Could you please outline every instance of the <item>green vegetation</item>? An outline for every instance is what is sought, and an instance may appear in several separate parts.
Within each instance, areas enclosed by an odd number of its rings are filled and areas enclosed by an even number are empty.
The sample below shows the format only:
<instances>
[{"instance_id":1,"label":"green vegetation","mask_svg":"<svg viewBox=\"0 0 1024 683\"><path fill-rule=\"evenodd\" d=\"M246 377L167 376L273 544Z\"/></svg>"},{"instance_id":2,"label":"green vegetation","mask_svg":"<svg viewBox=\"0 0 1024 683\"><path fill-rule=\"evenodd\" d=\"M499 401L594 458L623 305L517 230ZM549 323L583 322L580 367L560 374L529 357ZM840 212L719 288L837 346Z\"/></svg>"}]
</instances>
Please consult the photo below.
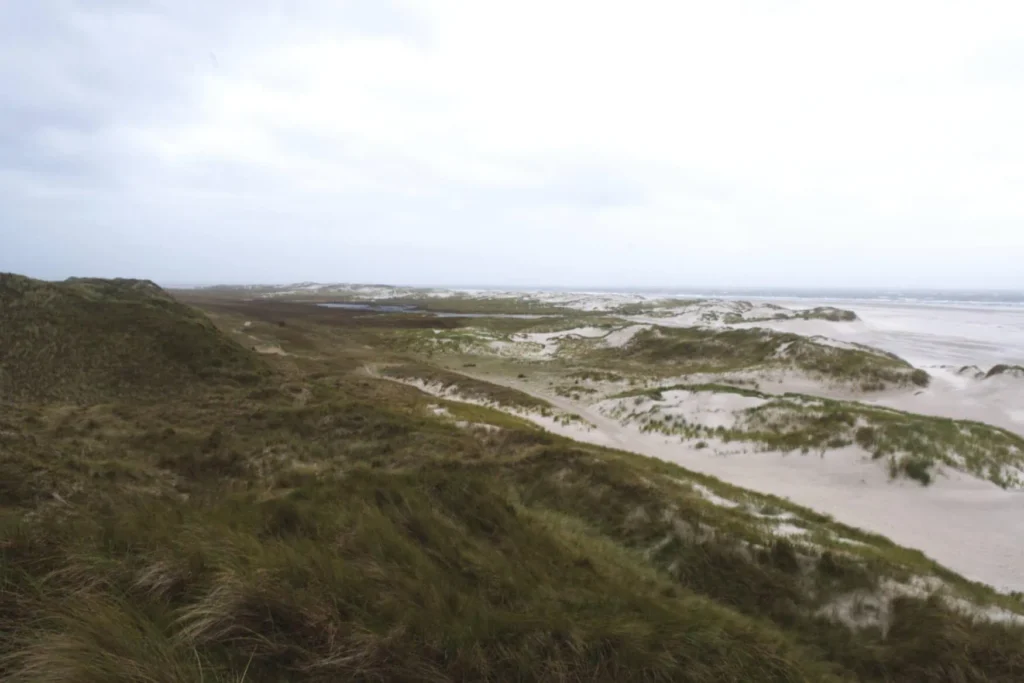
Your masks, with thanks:
<instances>
[{"instance_id":1,"label":"green vegetation","mask_svg":"<svg viewBox=\"0 0 1024 683\"><path fill-rule=\"evenodd\" d=\"M443 390L451 389L457 392L460 397L528 411L536 411L549 416L554 410L550 403L526 393L507 387L480 380L425 364L407 363L402 365L386 367L380 372L383 376L402 380L423 382L427 385L433 385Z\"/></svg>"},{"instance_id":2,"label":"green vegetation","mask_svg":"<svg viewBox=\"0 0 1024 683\"><path fill-rule=\"evenodd\" d=\"M605 371L588 369L583 369L568 373L567 377L571 379L577 380L601 382L618 382L626 379L617 373Z\"/></svg>"},{"instance_id":3,"label":"green vegetation","mask_svg":"<svg viewBox=\"0 0 1024 683\"><path fill-rule=\"evenodd\" d=\"M930 482L924 475L932 465L942 463L992 481L1000 486L1016 488L1024 486L1024 439L1008 431L982 423L921 415L855 403L815 399L805 396L776 399L746 412L742 425L749 438L772 448L782 448L786 450L832 448L855 442L878 458L887 457L899 458L900 471L925 484Z\"/></svg>"},{"instance_id":4,"label":"green vegetation","mask_svg":"<svg viewBox=\"0 0 1024 683\"><path fill-rule=\"evenodd\" d=\"M557 395L579 400L586 396L593 396L599 393L597 390L590 387L578 385L573 385L556 387L555 392Z\"/></svg>"},{"instance_id":5,"label":"green vegetation","mask_svg":"<svg viewBox=\"0 0 1024 683\"><path fill-rule=\"evenodd\" d=\"M734 324L744 322L753 322L801 319L802 320L824 320L832 322L852 322L859 319L853 311L824 306L801 310L792 310L773 305L765 306L779 311L770 316L756 317L745 316L746 310L750 310L748 303L748 309L724 316L723 321L729 324Z\"/></svg>"},{"instance_id":6,"label":"green vegetation","mask_svg":"<svg viewBox=\"0 0 1024 683\"><path fill-rule=\"evenodd\" d=\"M807 320L814 319L819 319L834 322L852 322L858 320L858 317L854 311L825 306L827 307L818 307L798 312L793 317Z\"/></svg>"},{"instance_id":7,"label":"green vegetation","mask_svg":"<svg viewBox=\"0 0 1024 683\"><path fill-rule=\"evenodd\" d=\"M89 398L71 389L40 396L4 394L0 414L0 680L37 683L439 681L1017 681L1024 672L1024 627L976 620L943 596L1023 612L1022 604L942 569L919 554L775 498L748 493L667 463L563 440L489 408L446 402L364 372L364 363L400 363L402 358L364 344L378 335L377 318L324 316L312 307L269 302L204 302L222 329L212 347L232 349L242 367L265 363L227 337L256 335L291 355L270 357L254 382L196 380L179 393L177 375L159 367L138 382L147 388L172 377L166 392L123 396L118 385L99 383ZM942 583L941 595L896 594L874 620L852 628L833 609L858 596L887 596L889 584L909 585L917 576ZM403 371L494 396L498 388L437 369L414 366ZM111 315L96 326L107 337L134 328L134 320ZM430 409L439 402L456 418L495 427L469 430ZM807 532L786 541L773 531L779 517ZM195 334L181 350L201 355L211 340ZM186 325L173 306L159 324ZM41 383L59 384L39 365ZM5 326L6 342L25 343ZM208 330L204 315L188 310Z\"/></svg>"},{"instance_id":8,"label":"green vegetation","mask_svg":"<svg viewBox=\"0 0 1024 683\"><path fill-rule=\"evenodd\" d=\"M727 324L731 324L778 320L802 319L806 320L817 319L835 322L850 322L858 319L853 311L824 306L801 310L788 309L774 304L761 303L757 305L757 309L773 311L770 315L754 315L755 305L746 301L723 301L711 299L684 299L668 298L620 305L613 310L617 315L630 316L667 317L689 309L701 309L701 320L706 323L721 322Z\"/></svg>"},{"instance_id":9,"label":"green vegetation","mask_svg":"<svg viewBox=\"0 0 1024 683\"><path fill-rule=\"evenodd\" d=\"M573 311L563 306L554 305L526 297L485 298L466 295L455 295L442 297L405 297L374 300L374 304L412 306L427 312L505 315L560 315Z\"/></svg>"},{"instance_id":10,"label":"green vegetation","mask_svg":"<svg viewBox=\"0 0 1024 683\"><path fill-rule=\"evenodd\" d=\"M615 399L643 398L658 402L664 400L664 392L675 390L725 392L763 399L764 403L740 412L735 426L714 428L688 423L683 417L663 414L657 405L644 409L625 399L611 412L615 417L640 424L642 429L694 439L716 438L726 441L748 441L770 450L810 452L841 448L855 444L871 453L874 458L890 457L893 476L908 476L926 485L931 482L931 469L939 463L989 480L1005 488L1024 488L1024 438L1006 430L979 422L927 416L853 402L833 400L799 394L773 395L743 388L711 384L683 385L621 393Z\"/></svg>"},{"instance_id":11,"label":"green vegetation","mask_svg":"<svg viewBox=\"0 0 1024 683\"><path fill-rule=\"evenodd\" d=\"M916 369L895 355L864 346L831 344L825 340L755 328L740 329L655 327L640 331L623 347L607 347L601 338L568 336L557 340L557 352L529 339L529 335L572 330L579 327L604 327L610 332L625 324L620 315L661 312L671 313L673 309L705 306L708 302L696 300L633 303L616 308L614 315L564 310L560 314L538 319L488 317L458 319L444 318L445 329L423 325L391 330L377 339L374 346L426 358L472 356L502 357L549 365L562 364L568 378L613 381L628 378L768 369L795 369L830 382L851 385L863 391L879 391L894 386L927 386L931 378L924 370ZM466 311L479 314L501 305L498 310L507 310L509 299L454 298ZM780 316L848 320L851 312L825 307L796 313L779 308ZM741 312L723 313L717 309L705 311L706 322L738 322L752 306L745 302L732 302ZM395 299L377 303L410 304L408 300ZM428 305L425 300L416 300L417 305Z\"/></svg>"},{"instance_id":12,"label":"green vegetation","mask_svg":"<svg viewBox=\"0 0 1024 683\"><path fill-rule=\"evenodd\" d=\"M567 315L542 319L503 318L497 317L475 318L435 318L449 323L449 329L406 329L393 331L379 340L379 345L393 351L418 354L429 358L438 355L460 355L464 354L492 356L501 354L492 344L517 347L520 352L541 351L543 344L524 340L519 333L545 333L566 331L583 326L611 325L606 318ZM567 339L562 342L568 347L576 343L589 344L590 340Z\"/></svg>"},{"instance_id":13,"label":"green vegetation","mask_svg":"<svg viewBox=\"0 0 1024 683\"><path fill-rule=\"evenodd\" d=\"M690 391L701 391L721 393L727 393L756 398L767 398L771 395L757 390L737 386L713 383L696 383L694 384L679 384L650 388L636 389L618 393L610 398L626 398L638 396L644 396L656 401L662 401L664 392L677 390Z\"/></svg>"},{"instance_id":14,"label":"green vegetation","mask_svg":"<svg viewBox=\"0 0 1024 683\"><path fill-rule=\"evenodd\" d=\"M708 300L700 299L667 298L663 299L644 301L618 305L613 310L613 314L624 316L666 316L673 315L675 310L708 305Z\"/></svg>"},{"instance_id":15,"label":"green vegetation","mask_svg":"<svg viewBox=\"0 0 1024 683\"><path fill-rule=\"evenodd\" d=\"M853 383L865 389L881 389L888 385L927 384L928 375L893 355L873 350L829 346L799 335L773 332L765 329L720 330L697 328L658 328L639 332L625 348L595 351L593 355L613 364L625 362L656 368L673 373L718 373L754 368L794 368L830 381Z\"/></svg>"},{"instance_id":16,"label":"green vegetation","mask_svg":"<svg viewBox=\"0 0 1024 683\"><path fill-rule=\"evenodd\" d=\"M894 477L900 474L908 478L916 480L923 485L927 485L931 483L932 479L931 469L934 463L926 458L919 456L907 456L900 458L892 458L890 461L898 473Z\"/></svg>"},{"instance_id":17,"label":"green vegetation","mask_svg":"<svg viewBox=\"0 0 1024 683\"><path fill-rule=\"evenodd\" d=\"M1020 377L1024 377L1024 367L1017 365L998 364L992 367L985 375L985 379L1000 375L1009 374Z\"/></svg>"},{"instance_id":18,"label":"green vegetation","mask_svg":"<svg viewBox=\"0 0 1024 683\"><path fill-rule=\"evenodd\" d=\"M236 343L220 334L206 317L170 297L151 282L131 280L97 280L75 279L60 283L49 283L9 274L0 275L0 397L9 400L34 399L98 400L111 395L123 397L171 392L189 392L201 385L223 382L246 385L256 384L268 373L264 364Z\"/></svg>"}]
</instances>

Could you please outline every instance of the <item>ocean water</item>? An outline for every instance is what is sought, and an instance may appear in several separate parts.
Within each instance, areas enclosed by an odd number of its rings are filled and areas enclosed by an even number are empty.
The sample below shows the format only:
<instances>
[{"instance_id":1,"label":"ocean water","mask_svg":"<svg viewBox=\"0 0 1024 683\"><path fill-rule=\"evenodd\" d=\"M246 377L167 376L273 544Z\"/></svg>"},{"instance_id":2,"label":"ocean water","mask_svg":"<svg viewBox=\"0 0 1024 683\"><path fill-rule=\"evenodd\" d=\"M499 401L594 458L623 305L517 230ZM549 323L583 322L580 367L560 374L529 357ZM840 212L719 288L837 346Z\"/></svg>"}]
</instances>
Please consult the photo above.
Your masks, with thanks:
<instances>
[{"instance_id":1,"label":"ocean water","mask_svg":"<svg viewBox=\"0 0 1024 683\"><path fill-rule=\"evenodd\" d=\"M751 289L691 289L685 293L703 297L768 299L773 300L800 300L945 306L954 305L1012 307L1024 307L1024 291L1006 290L924 290L902 289L772 288L755 288Z\"/></svg>"},{"instance_id":2,"label":"ocean water","mask_svg":"<svg viewBox=\"0 0 1024 683\"><path fill-rule=\"evenodd\" d=\"M783 287L723 288L693 287L670 288L598 287L591 288L537 287L522 290L534 292L560 292L627 293L658 297L744 299L779 301L852 302L944 306L955 305L1009 307L1024 307L1024 290L916 289L870 288L816 288L810 287L788 288ZM480 289L499 289L492 287L485 287Z\"/></svg>"}]
</instances>

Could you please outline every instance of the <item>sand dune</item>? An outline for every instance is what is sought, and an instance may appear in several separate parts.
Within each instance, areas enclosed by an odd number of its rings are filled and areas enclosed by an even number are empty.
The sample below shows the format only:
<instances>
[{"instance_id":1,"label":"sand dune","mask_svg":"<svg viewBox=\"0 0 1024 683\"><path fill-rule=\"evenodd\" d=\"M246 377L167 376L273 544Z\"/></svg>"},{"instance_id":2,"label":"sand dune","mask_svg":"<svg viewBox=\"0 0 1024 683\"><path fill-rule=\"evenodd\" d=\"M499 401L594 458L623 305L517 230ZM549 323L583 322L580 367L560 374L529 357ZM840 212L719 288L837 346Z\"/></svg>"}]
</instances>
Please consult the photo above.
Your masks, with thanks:
<instances>
[{"instance_id":1,"label":"sand dune","mask_svg":"<svg viewBox=\"0 0 1024 683\"><path fill-rule=\"evenodd\" d=\"M992 483L949 469L928 488L906 480L891 480L883 465L857 446L830 451L823 455L758 451L746 444L715 444L703 449L657 433L645 433L603 413L598 407L549 395L528 383L489 376L485 378L543 398L562 410L581 415L590 427L559 428L558 433L586 442L610 446L673 462L692 470L708 474L735 485L788 498L798 504L830 515L848 524L889 537L893 541L923 551L933 559L974 580L985 582L1001 590L1024 591L1024 492L1003 490ZM704 412L730 411L747 406L742 396L731 395L714 405L707 405Z\"/></svg>"},{"instance_id":2,"label":"sand dune","mask_svg":"<svg viewBox=\"0 0 1024 683\"><path fill-rule=\"evenodd\" d=\"M855 445L804 454L760 450L750 442L723 443L708 437L701 443L657 432L609 410L600 397L622 390L621 384L592 382L586 388L597 391L592 401L553 395L551 388L498 376L480 377L545 399L564 413L581 415L584 422L563 424L533 413L520 415L560 434L666 460L743 487L778 495L921 551L965 576L1005 590L1024 590L1024 491L1008 490L950 467L940 467L932 485L891 478L884 462ZM930 372L931 384L867 393L854 386L831 386L815 377L784 368L660 379L663 384L740 380L769 394L790 392L855 401L927 415L979 421L1024 435L1024 379L1011 372L986 378L986 370L999 363L1024 364L1024 310L925 306L849 305L860 319L848 321L801 318L774 307L710 301L699 304L655 309L640 315L624 315L618 328L585 327L553 333L525 333L500 343L500 354L535 361L555 357L562 341L575 338L606 347L625 347L639 331L653 327L760 327L812 337L820 345L871 351L870 346L899 356ZM740 412L764 400L755 396L679 390L665 392L661 415L682 417L687 423L713 428L731 426ZM625 303L648 300L634 295L531 294L532 298L588 311L609 311ZM644 397L634 397L636 409L647 408Z\"/></svg>"}]
</instances>

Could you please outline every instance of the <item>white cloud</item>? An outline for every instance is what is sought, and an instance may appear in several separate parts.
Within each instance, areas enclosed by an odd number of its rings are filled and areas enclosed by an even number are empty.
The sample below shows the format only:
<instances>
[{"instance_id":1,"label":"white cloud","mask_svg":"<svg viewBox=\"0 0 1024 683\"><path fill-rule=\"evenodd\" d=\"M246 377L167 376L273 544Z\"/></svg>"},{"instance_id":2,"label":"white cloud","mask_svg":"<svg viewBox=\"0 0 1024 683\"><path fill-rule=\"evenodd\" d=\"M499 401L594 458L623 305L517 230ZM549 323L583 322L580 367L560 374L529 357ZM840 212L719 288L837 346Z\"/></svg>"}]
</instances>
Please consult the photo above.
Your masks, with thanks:
<instances>
[{"instance_id":1,"label":"white cloud","mask_svg":"<svg viewBox=\"0 0 1024 683\"><path fill-rule=\"evenodd\" d=\"M149 10L134 6L48 3L3 22L5 32L30 30L34 39L13 41L0 54L31 62L32 74L0 66L0 86L15 83L10 120L0 119L0 143L14 150L0 177L0 234L11 247L0 254L0 267L54 276L132 266L136 273L177 280L371 279L410 282L499 282L579 284L830 284L1024 287L1024 204L1019 200L1024 154L1024 8L1013 2L583 2L579 0L348 2L299 3L153 3ZM46 260L62 248L57 236L78 229L109 249Z\"/></svg>"}]
</instances>

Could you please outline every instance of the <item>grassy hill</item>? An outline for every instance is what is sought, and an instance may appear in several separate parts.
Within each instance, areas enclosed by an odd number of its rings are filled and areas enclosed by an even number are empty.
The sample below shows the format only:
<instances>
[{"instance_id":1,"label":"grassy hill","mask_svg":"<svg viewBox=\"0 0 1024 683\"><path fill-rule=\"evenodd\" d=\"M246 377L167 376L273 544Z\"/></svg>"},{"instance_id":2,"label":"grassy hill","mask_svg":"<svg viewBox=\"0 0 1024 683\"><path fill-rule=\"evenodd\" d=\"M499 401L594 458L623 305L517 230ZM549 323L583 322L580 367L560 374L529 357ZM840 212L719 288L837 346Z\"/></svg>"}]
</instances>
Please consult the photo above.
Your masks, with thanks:
<instances>
[{"instance_id":1,"label":"grassy hill","mask_svg":"<svg viewBox=\"0 0 1024 683\"><path fill-rule=\"evenodd\" d=\"M639 332L625 348L604 350L601 354L608 363L639 362L646 365L669 367L675 372L724 372L749 368L766 368L775 367L794 368L833 382L845 382L860 386L865 390L878 390L890 385L927 386L930 380L928 374L895 356L864 347L839 348L820 343L814 339L790 333L780 333L765 329L738 329L718 330L695 328L657 328Z\"/></svg>"},{"instance_id":2,"label":"grassy hill","mask_svg":"<svg viewBox=\"0 0 1024 683\"><path fill-rule=\"evenodd\" d=\"M149 391L169 382L161 400L138 401L106 393L104 402L83 401L64 378L82 373L102 382L105 366L77 367L74 360L96 363L91 334L65 339L70 360L38 362L38 381L77 399L10 402L0 414L0 680L17 682L278 683L282 681L803 681L1019 681L1024 675L1024 629L1012 621L1024 608L1018 600L960 578L919 554L778 499L742 491L670 464L556 437L487 407L458 405L367 373L355 359L400 362L401 358L367 346L371 332L321 323L320 310L276 305L270 322L240 302L214 319L222 329L260 336L292 355L270 357L271 375L257 386L202 379L222 372L230 356L248 373L248 354L203 318L143 283L72 282L50 287L16 279L39 302L114 298L119 305L149 307L144 328L166 330L193 319L209 352L175 365L153 350L157 342L135 343L166 368L138 380ZM777 534L778 519L805 529L798 537ZM36 320L22 308L22 324L61 325ZM36 305L44 320L59 308ZM135 315L110 313L123 325ZM133 327L132 339L150 339ZM1007 621L981 618L992 611Z\"/></svg>"},{"instance_id":3,"label":"grassy hill","mask_svg":"<svg viewBox=\"0 0 1024 683\"><path fill-rule=\"evenodd\" d=\"M255 382L265 370L261 361L246 349L220 333L203 313L178 302L150 281L73 279L60 283L45 282L9 274L0 274L0 401L57 399L83 401L192 390L197 382L218 381Z\"/></svg>"}]
</instances>

